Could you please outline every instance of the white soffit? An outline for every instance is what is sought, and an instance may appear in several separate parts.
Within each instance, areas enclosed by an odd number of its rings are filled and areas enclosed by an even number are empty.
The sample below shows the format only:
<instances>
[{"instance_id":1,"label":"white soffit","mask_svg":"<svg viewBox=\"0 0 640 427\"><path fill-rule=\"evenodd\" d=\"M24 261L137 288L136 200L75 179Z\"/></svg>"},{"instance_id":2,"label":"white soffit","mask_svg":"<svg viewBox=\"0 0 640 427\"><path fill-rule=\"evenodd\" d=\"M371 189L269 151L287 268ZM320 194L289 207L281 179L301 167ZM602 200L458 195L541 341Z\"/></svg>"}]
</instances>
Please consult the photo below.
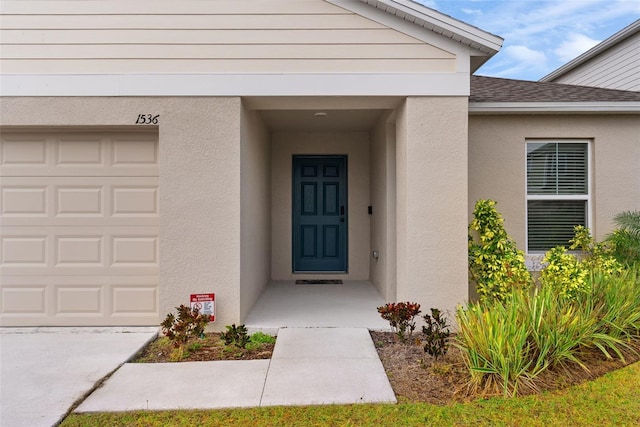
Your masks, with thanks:
<instances>
[{"instance_id":1,"label":"white soffit","mask_svg":"<svg viewBox=\"0 0 640 427\"><path fill-rule=\"evenodd\" d=\"M502 46L503 40L502 38L415 2L410 0L325 0L331 3L378 22L375 15L370 12L371 8L361 7L363 3L374 7L387 13L389 17L394 16L430 31L436 33L482 52L489 57L498 52ZM392 20L387 20L379 23L394 28Z\"/></svg>"}]
</instances>

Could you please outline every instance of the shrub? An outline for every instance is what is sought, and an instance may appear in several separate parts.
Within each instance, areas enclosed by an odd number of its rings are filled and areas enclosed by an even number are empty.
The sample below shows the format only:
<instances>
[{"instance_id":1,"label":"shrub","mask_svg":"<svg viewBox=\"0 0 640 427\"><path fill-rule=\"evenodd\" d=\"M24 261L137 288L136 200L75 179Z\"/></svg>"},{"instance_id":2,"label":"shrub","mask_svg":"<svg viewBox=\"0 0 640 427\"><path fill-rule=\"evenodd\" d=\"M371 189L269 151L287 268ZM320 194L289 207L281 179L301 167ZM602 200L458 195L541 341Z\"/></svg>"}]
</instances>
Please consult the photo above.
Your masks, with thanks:
<instances>
[{"instance_id":1,"label":"shrub","mask_svg":"<svg viewBox=\"0 0 640 427\"><path fill-rule=\"evenodd\" d=\"M496 202L491 200L479 200L475 205L474 218L469 227L469 268L471 278L476 284L481 301L505 300L513 289L527 287L531 284L531 276L525 265L523 252L517 249L515 242L508 236L503 226L504 220L495 208Z\"/></svg>"},{"instance_id":2,"label":"shrub","mask_svg":"<svg viewBox=\"0 0 640 427\"><path fill-rule=\"evenodd\" d=\"M244 324L237 326L234 324L226 326L227 331L221 334L221 338L225 343L225 345L233 345L239 348L245 348L250 339L248 333L246 326Z\"/></svg>"},{"instance_id":3,"label":"shrub","mask_svg":"<svg viewBox=\"0 0 640 427\"><path fill-rule=\"evenodd\" d=\"M473 388L486 390L490 393L502 392L505 396L514 396L523 385L534 388L533 378L543 370L531 362L531 344L529 340L529 324L517 301L524 296L524 291L518 290L513 292L507 297L508 301L494 301L489 304L472 303L466 308L459 307L457 313L459 329L456 339L456 344L462 351L463 357L471 376L470 384Z\"/></svg>"},{"instance_id":4,"label":"shrub","mask_svg":"<svg viewBox=\"0 0 640 427\"><path fill-rule=\"evenodd\" d=\"M420 312L420 304L409 302L400 302L396 303L388 303L383 306L377 308L378 311L383 319L388 321L392 330L403 343L407 338L407 333L410 338L415 328L415 318Z\"/></svg>"},{"instance_id":5,"label":"shrub","mask_svg":"<svg viewBox=\"0 0 640 427\"><path fill-rule=\"evenodd\" d=\"M563 297L570 298L575 298L578 293L583 293L588 291L588 286L586 280L588 271L578 260L574 255L567 253L564 247L560 246L552 249L546 253L543 262L548 264L541 273L540 278L542 286L549 288Z\"/></svg>"},{"instance_id":6,"label":"shrub","mask_svg":"<svg viewBox=\"0 0 640 427\"><path fill-rule=\"evenodd\" d=\"M424 339L425 340L424 351L433 356L436 361L439 356L444 356L448 350L448 339L450 335L449 326L446 318L442 315L441 311L435 308L431 308L431 315L426 314L422 317L427 325L422 327L422 331L425 336Z\"/></svg>"},{"instance_id":7,"label":"shrub","mask_svg":"<svg viewBox=\"0 0 640 427\"><path fill-rule=\"evenodd\" d=\"M209 321L209 317L201 314L197 308L192 309L184 305L180 305L177 309L178 316L176 317L173 313L169 313L161 324L163 334L172 342L174 349L170 356L170 360L175 361L181 361L185 356L184 347L187 342L192 338L202 337L207 324Z\"/></svg>"},{"instance_id":8,"label":"shrub","mask_svg":"<svg viewBox=\"0 0 640 427\"><path fill-rule=\"evenodd\" d=\"M605 240L613 246L612 251L613 256L621 263L629 267L640 268L640 211L625 211L615 216L614 221L618 228L611 233Z\"/></svg>"},{"instance_id":9,"label":"shrub","mask_svg":"<svg viewBox=\"0 0 640 427\"><path fill-rule=\"evenodd\" d=\"M596 243L591 234L589 229L583 226L579 225L574 227L574 238L570 240L571 245L570 250L580 249L582 251L581 264L592 273L598 271L602 272L606 274L611 274L622 270L622 265L616 259L613 254L613 245L607 242Z\"/></svg>"},{"instance_id":10,"label":"shrub","mask_svg":"<svg viewBox=\"0 0 640 427\"><path fill-rule=\"evenodd\" d=\"M628 338L640 336L640 274L634 270L609 274L599 272L585 276L586 291L576 293L574 298L566 298L551 286L543 286L539 289L530 290L514 290L505 301L495 301L489 304L474 303L456 310L459 329L455 343L462 350L464 359L471 375L471 386L484 388L489 392L501 391L506 396L515 396L522 387L536 388L535 379L548 368L561 366L568 363L575 363L586 369L582 359L584 349L596 348L607 358L616 357L623 360L622 348L630 348Z\"/></svg>"},{"instance_id":11,"label":"shrub","mask_svg":"<svg viewBox=\"0 0 640 427\"><path fill-rule=\"evenodd\" d=\"M192 309L184 305L176 307L178 315L176 319L173 313L169 313L161 324L163 334L170 340L176 348L180 347L186 343L191 337L202 337L207 324L209 321L209 317L201 314L197 308Z\"/></svg>"}]
</instances>

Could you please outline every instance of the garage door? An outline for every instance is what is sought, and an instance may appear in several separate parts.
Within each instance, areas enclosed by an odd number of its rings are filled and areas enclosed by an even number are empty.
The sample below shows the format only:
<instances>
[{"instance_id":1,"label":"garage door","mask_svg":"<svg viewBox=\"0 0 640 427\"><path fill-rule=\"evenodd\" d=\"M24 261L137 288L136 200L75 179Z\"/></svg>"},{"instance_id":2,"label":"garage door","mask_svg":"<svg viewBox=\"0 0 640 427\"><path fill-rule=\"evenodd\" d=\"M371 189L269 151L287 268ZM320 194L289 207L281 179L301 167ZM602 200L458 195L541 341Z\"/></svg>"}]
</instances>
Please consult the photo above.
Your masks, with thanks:
<instances>
[{"instance_id":1,"label":"garage door","mask_svg":"<svg viewBox=\"0 0 640 427\"><path fill-rule=\"evenodd\" d=\"M0 138L0 275L0 323L4 326L158 325L158 240L159 226L158 203L158 149L157 134L141 133L74 132L56 133L11 133L4 131Z\"/></svg>"}]
</instances>

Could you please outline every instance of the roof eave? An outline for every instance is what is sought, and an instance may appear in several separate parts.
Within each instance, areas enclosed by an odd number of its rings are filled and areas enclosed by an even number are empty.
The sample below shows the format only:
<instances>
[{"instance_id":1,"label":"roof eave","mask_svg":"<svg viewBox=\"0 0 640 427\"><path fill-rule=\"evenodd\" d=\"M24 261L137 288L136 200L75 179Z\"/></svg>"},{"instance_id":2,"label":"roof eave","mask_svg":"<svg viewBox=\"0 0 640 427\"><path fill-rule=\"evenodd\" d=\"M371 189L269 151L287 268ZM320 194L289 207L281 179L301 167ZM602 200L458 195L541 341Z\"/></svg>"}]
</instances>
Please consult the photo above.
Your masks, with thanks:
<instances>
[{"instance_id":1,"label":"roof eave","mask_svg":"<svg viewBox=\"0 0 640 427\"><path fill-rule=\"evenodd\" d=\"M540 114L553 113L580 114L640 114L640 101L618 101L614 102L469 102L469 114L527 114L536 113Z\"/></svg>"},{"instance_id":2,"label":"roof eave","mask_svg":"<svg viewBox=\"0 0 640 427\"><path fill-rule=\"evenodd\" d=\"M503 40L502 38L432 9L410 0L357 0L419 26L456 41L490 56L498 52L502 46ZM353 0L326 0L332 3L348 9Z\"/></svg>"}]
</instances>

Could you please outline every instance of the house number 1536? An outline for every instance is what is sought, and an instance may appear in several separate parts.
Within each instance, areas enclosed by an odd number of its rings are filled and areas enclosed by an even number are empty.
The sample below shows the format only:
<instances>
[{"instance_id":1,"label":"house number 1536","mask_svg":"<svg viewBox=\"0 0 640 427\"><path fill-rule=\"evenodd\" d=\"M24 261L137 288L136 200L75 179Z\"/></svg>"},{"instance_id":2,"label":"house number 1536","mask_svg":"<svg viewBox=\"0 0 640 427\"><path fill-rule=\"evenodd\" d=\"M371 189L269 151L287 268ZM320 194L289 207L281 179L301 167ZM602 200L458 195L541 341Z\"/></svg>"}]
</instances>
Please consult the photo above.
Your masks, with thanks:
<instances>
[{"instance_id":1,"label":"house number 1536","mask_svg":"<svg viewBox=\"0 0 640 427\"><path fill-rule=\"evenodd\" d=\"M155 116L151 114L139 114L135 123L136 124L154 124L152 125L158 124L159 120L159 114L155 115Z\"/></svg>"}]
</instances>

